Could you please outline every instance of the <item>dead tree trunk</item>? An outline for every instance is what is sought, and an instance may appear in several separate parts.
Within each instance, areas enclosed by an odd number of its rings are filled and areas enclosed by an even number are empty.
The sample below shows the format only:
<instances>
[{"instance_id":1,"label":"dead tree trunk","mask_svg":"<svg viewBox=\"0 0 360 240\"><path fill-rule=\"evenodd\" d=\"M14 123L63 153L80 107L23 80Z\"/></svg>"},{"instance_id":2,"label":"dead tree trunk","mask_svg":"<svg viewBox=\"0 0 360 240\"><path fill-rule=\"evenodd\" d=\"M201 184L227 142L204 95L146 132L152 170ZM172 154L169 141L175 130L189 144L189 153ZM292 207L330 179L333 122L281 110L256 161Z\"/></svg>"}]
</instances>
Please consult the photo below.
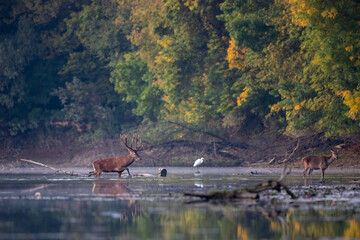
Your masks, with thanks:
<instances>
[{"instance_id":1,"label":"dead tree trunk","mask_svg":"<svg viewBox=\"0 0 360 240\"><path fill-rule=\"evenodd\" d=\"M72 176L81 176L72 172L69 172L63 171L59 169L57 169L53 167L46 165L42 163L37 162L32 160L24 159L20 159L20 161L28 162L34 164L47 168L48 168L55 171L56 172L62 174L64 174Z\"/></svg>"}]
</instances>

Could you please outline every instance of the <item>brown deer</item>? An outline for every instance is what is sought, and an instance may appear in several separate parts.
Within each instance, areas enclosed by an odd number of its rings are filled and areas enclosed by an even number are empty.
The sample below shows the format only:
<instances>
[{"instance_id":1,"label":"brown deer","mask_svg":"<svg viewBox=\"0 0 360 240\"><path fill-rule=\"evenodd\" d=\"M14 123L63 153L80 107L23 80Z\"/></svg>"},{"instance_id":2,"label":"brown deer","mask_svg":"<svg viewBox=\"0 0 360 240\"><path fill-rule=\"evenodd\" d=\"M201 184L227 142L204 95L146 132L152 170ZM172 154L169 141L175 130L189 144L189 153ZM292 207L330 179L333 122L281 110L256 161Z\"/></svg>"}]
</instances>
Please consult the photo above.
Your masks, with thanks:
<instances>
[{"instance_id":1,"label":"brown deer","mask_svg":"<svg viewBox=\"0 0 360 240\"><path fill-rule=\"evenodd\" d=\"M140 146L137 146L138 142L138 138L134 136L133 137L130 146L128 146L127 141L127 136L120 135L120 138L129 152L129 155L125 156L120 156L112 158L102 159L97 160L92 163L94 170L95 171L89 172L89 177L96 174L97 179L101 174L103 172L118 172L118 177L120 178L123 171L127 170L129 177L132 177L128 168L134 161L138 161L142 158L136 153L142 149L141 139L139 145ZM134 142L135 146L133 148L132 146Z\"/></svg>"},{"instance_id":2,"label":"brown deer","mask_svg":"<svg viewBox=\"0 0 360 240\"><path fill-rule=\"evenodd\" d=\"M304 165L304 169L303 176L305 180L306 173L309 169L308 175L311 176L312 171L315 170L320 169L321 171L321 177L322 175L321 181L324 181L324 175L325 171L328 167L334 160L338 158L338 152L340 151L331 150L332 155L330 157L324 156L307 156L305 157L301 160L303 165Z\"/></svg>"}]
</instances>

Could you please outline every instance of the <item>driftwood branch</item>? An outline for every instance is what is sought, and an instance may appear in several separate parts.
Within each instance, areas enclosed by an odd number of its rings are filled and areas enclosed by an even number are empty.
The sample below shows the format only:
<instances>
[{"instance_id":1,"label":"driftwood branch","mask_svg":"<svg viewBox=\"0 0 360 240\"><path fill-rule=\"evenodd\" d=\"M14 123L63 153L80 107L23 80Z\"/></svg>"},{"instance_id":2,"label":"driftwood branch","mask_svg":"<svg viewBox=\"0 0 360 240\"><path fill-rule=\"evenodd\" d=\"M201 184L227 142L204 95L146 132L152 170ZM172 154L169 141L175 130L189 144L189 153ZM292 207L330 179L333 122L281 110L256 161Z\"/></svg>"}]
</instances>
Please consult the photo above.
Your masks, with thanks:
<instances>
[{"instance_id":1,"label":"driftwood branch","mask_svg":"<svg viewBox=\"0 0 360 240\"><path fill-rule=\"evenodd\" d=\"M281 182L285 177L291 173L292 167L288 168L287 163L293 156L298 149L300 145L300 138L297 142L296 146L290 154L283 160L284 161L279 162L284 164L281 176L280 177L278 180L278 182Z\"/></svg>"},{"instance_id":2,"label":"driftwood branch","mask_svg":"<svg viewBox=\"0 0 360 240\"><path fill-rule=\"evenodd\" d=\"M280 181L270 180L266 181L268 182L264 182L252 188L247 189L248 192L253 193L259 193L268 190L275 190L279 192L283 189L292 199L296 199L297 197L287 186Z\"/></svg>"},{"instance_id":3,"label":"driftwood branch","mask_svg":"<svg viewBox=\"0 0 360 240\"><path fill-rule=\"evenodd\" d=\"M291 153L287 156L286 156L284 160L283 160L278 163L284 163L290 160L295 153L299 147L300 143L300 139L299 141L298 139L297 144L296 146Z\"/></svg>"},{"instance_id":4,"label":"driftwood branch","mask_svg":"<svg viewBox=\"0 0 360 240\"><path fill-rule=\"evenodd\" d=\"M32 160L24 159L19 159L22 161L38 165L43 167L48 168L55 171L56 172L62 174L64 174L72 176L81 176L77 174L76 174L72 172L69 172L63 171L59 169L57 169L53 167L46 165L42 163L37 162Z\"/></svg>"},{"instance_id":5,"label":"driftwood branch","mask_svg":"<svg viewBox=\"0 0 360 240\"><path fill-rule=\"evenodd\" d=\"M276 158L275 157L273 158L267 163L268 165L272 164L275 160Z\"/></svg>"},{"instance_id":6,"label":"driftwood branch","mask_svg":"<svg viewBox=\"0 0 360 240\"><path fill-rule=\"evenodd\" d=\"M241 199L259 199L259 195L256 193L251 193L246 191L240 190L235 190L233 191L216 191L208 193L184 193L184 196L191 197L197 197L201 199L200 201L202 202L213 201L235 201Z\"/></svg>"},{"instance_id":7,"label":"driftwood branch","mask_svg":"<svg viewBox=\"0 0 360 240\"><path fill-rule=\"evenodd\" d=\"M297 197L286 185L279 181L270 180L257 185L254 187L240 190L228 191L216 191L208 193L184 193L184 196L191 197L197 197L201 199L200 202L217 201L233 201L245 199L259 199L259 193L269 190L275 190L279 192L283 189L292 199L296 199ZM199 201L194 201L197 202Z\"/></svg>"}]
</instances>

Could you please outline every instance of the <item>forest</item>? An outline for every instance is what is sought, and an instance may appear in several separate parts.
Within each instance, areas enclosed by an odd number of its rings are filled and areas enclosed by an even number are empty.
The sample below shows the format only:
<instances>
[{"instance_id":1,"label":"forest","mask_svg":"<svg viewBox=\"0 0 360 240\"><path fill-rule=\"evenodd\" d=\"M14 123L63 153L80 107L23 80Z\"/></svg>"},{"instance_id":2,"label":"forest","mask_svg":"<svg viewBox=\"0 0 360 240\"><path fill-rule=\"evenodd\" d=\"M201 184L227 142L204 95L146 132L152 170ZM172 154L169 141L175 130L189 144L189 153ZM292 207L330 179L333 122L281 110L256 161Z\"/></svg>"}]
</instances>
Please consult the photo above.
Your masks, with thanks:
<instances>
[{"instance_id":1,"label":"forest","mask_svg":"<svg viewBox=\"0 0 360 240\"><path fill-rule=\"evenodd\" d=\"M245 150L249 139L271 132L274 140L281 138L286 141L315 136L323 141L358 135L360 127L360 3L355 0L330 1L324 0L135 0L1 0L0 5L0 117L1 161L23 153L24 144L33 149L37 146L48 152L61 142L74 141L93 148L102 141L119 139L119 133L139 133L147 146L168 143L185 143L191 142L203 154L234 155L230 146ZM238 165L240 160L234 157L231 164ZM155 150L148 148L147 154ZM207 144L211 150L205 151Z\"/></svg>"}]
</instances>

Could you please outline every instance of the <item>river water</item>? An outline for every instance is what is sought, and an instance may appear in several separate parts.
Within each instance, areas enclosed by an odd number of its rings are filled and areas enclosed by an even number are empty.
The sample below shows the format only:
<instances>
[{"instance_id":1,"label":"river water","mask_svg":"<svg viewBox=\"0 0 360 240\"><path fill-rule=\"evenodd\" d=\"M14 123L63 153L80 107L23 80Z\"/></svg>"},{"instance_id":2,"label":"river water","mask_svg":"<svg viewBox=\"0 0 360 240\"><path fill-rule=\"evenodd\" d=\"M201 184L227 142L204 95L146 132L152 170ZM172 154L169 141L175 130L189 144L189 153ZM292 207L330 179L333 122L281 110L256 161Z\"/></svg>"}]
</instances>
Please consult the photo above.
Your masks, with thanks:
<instances>
[{"instance_id":1,"label":"river water","mask_svg":"<svg viewBox=\"0 0 360 240\"><path fill-rule=\"evenodd\" d=\"M284 182L299 199L292 199L283 191L279 192L271 190L259 194L261 199L231 202L198 202L199 199L184 197L183 192L206 193L215 190L231 190L254 186L270 179L278 179L281 169L227 168L200 168L200 174L195 173L195 168L173 168L167 168L168 177L158 177L156 168L129 168L135 177L127 178L125 174L120 180L114 173L103 173L99 179L89 178L85 174L92 169L80 168L71 170L82 175L78 177L58 174L43 168L29 168L5 170L0 171L0 239L360 239L360 176L355 168L350 171L334 170L327 170L324 183L319 182L320 175L316 172L313 181L303 182L300 169L296 170L287 177Z\"/></svg>"}]
</instances>

